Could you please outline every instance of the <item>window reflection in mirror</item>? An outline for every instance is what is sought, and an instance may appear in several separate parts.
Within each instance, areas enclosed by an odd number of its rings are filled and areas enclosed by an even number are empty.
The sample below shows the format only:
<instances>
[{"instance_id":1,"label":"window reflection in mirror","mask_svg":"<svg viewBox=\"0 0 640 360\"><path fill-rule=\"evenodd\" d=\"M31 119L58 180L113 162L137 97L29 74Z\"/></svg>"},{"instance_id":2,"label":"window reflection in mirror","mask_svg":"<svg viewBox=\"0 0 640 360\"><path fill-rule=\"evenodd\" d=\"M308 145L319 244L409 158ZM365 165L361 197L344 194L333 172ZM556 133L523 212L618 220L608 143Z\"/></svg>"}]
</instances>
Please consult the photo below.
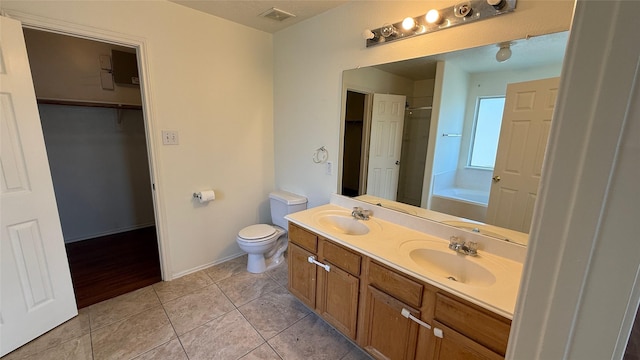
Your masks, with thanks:
<instances>
[{"instance_id":1,"label":"window reflection in mirror","mask_svg":"<svg viewBox=\"0 0 640 360\"><path fill-rule=\"evenodd\" d=\"M528 217L535 201L535 189L525 205L505 196L493 202L493 207L510 202L511 210L489 211L496 220L492 223L486 219L491 200L498 192L507 193L509 178L495 165L497 153L507 153L505 161L510 164L518 161L517 152L535 152L535 146L497 145L508 135L511 143L536 143L543 145L538 157L531 160L535 167L541 164L549 121L536 125L532 140L515 140L514 136L521 134L524 127L515 126L513 122L501 127L502 115L483 116L486 110L492 108L491 113L501 113L505 103L510 104L507 88L513 84L559 77L568 34L564 32L512 41L513 58L499 64L495 59L496 46L492 45L445 54L345 71L343 75L343 97L345 101L341 190L343 195L354 196L408 213L430 218L474 231L482 232L511 240L515 235L527 232L530 221L522 220L520 225L513 226L502 220L500 214L518 213ZM373 101L378 94L404 96L401 123L383 122L377 119L391 114L398 105ZM371 151L387 154L387 165L371 167ZM524 106L534 98L516 94L518 106ZM401 140L401 151L395 151L392 147L394 134ZM540 91L538 98L552 96ZM351 99L358 99L358 105L354 106Z\"/></svg>"},{"instance_id":2,"label":"window reflection in mirror","mask_svg":"<svg viewBox=\"0 0 640 360\"><path fill-rule=\"evenodd\" d=\"M473 134L468 166L487 169L493 169L497 153L500 130L505 101L505 97L502 96L498 97L482 97L478 98L477 107L475 114Z\"/></svg>"}]
</instances>

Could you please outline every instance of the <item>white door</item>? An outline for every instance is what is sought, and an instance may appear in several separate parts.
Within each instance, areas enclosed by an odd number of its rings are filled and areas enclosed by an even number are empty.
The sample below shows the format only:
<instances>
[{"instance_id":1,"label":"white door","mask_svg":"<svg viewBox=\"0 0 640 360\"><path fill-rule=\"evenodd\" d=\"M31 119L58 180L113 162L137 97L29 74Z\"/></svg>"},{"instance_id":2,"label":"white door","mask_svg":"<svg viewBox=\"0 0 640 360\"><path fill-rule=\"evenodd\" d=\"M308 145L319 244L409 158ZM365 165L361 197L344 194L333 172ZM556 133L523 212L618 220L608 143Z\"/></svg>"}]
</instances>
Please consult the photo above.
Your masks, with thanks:
<instances>
[{"instance_id":1,"label":"white door","mask_svg":"<svg viewBox=\"0 0 640 360\"><path fill-rule=\"evenodd\" d=\"M559 83L559 77L540 80L509 84L507 90L493 180L487 212L487 223L523 232L529 232L533 210L537 195L543 161Z\"/></svg>"},{"instance_id":2,"label":"white door","mask_svg":"<svg viewBox=\"0 0 640 360\"><path fill-rule=\"evenodd\" d=\"M402 95L374 94L373 99L372 119L367 180L367 194L396 201L403 129L406 97Z\"/></svg>"},{"instance_id":3,"label":"white door","mask_svg":"<svg viewBox=\"0 0 640 360\"><path fill-rule=\"evenodd\" d=\"M0 183L0 219L1 224L0 241L1 276L0 303L0 357L78 314L49 167L21 25L19 21L0 16Z\"/></svg>"}]
</instances>

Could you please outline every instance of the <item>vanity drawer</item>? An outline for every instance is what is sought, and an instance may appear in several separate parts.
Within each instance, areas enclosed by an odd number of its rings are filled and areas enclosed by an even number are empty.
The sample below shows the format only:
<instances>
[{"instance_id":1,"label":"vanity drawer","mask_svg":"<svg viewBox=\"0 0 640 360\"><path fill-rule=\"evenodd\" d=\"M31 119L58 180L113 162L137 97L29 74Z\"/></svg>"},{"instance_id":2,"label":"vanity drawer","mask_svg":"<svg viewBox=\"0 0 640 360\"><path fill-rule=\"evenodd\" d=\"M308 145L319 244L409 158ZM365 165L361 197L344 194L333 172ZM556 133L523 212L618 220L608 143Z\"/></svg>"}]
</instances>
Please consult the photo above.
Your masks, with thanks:
<instances>
[{"instance_id":1,"label":"vanity drawer","mask_svg":"<svg viewBox=\"0 0 640 360\"><path fill-rule=\"evenodd\" d=\"M358 276L360 275L361 263L361 256L351 251L325 239L322 239L322 257L329 262L353 275Z\"/></svg>"},{"instance_id":2,"label":"vanity drawer","mask_svg":"<svg viewBox=\"0 0 640 360\"><path fill-rule=\"evenodd\" d=\"M316 234L310 232L290 222L289 225L289 240L305 249L314 253L317 253L317 238Z\"/></svg>"},{"instance_id":3,"label":"vanity drawer","mask_svg":"<svg viewBox=\"0 0 640 360\"><path fill-rule=\"evenodd\" d=\"M445 296L441 294L436 294L435 319L444 324L501 355L505 355L510 329L510 321L507 319L500 320L481 311Z\"/></svg>"},{"instance_id":4,"label":"vanity drawer","mask_svg":"<svg viewBox=\"0 0 640 360\"><path fill-rule=\"evenodd\" d=\"M368 277L369 284L402 301L414 307L418 308L422 305L423 285L400 274L386 267L371 261L369 266Z\"/></svg>"}]
</instances>

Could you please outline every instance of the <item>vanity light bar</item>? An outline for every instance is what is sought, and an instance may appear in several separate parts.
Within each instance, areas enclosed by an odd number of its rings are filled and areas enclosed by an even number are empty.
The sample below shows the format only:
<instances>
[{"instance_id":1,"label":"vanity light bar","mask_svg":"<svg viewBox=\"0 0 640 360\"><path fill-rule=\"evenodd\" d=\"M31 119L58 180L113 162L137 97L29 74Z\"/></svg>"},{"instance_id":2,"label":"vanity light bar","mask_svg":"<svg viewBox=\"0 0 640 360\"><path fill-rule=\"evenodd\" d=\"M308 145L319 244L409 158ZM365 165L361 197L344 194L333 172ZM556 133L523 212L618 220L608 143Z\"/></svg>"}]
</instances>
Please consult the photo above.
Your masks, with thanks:
<instances>
[{"instance_id":1,"label":"vanity light bar","mask_svg":"<svg viewBox=\"0 0 640 360\"><path fill-rule=\"evenodd\" d=\"M363 35L366 40L366 48L430 33L452 27L490 18L495 16L513 12L516 6L516 0L471 0L469 1L463 1L453 6L438 10L433 9L423 15L411 18L411 17L406 18L402 21L392 24L388 24L373 30L364 30Z\"/></svg>"}]
</instances>

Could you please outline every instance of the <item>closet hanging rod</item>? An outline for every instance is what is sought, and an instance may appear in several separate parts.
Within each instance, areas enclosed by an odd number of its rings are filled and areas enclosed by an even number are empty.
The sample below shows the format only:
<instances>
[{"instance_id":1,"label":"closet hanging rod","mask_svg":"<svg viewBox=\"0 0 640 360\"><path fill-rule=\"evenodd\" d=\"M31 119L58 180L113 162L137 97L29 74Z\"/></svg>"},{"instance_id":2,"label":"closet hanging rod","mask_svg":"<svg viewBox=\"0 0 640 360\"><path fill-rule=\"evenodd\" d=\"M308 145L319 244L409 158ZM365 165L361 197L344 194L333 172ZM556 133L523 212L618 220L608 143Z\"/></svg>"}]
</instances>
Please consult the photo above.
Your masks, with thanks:
<instances>
[{"instance_id":1,"label":"closet hanging rod","mask_svg":"<svg viewBox=\"0 0 640 360\"><path fill-rule=\"evenodd\" d=\"M95 107L110 108L121 109L142 110L142 106L140 105L110 103L92 102L88 101L70 100L47 99L37 98L37 103L40 104L61 105L76 106Z\"/></svg>"},{"instance_id":2,"label":"closet hanging rod","mask_svg":"<svg viewBox=\"0 0 640 360\"><path fill-rule=\"evenodd\" d=\"M417 110L432 110L432 106L425 106L423 107L408 107L404 110L412 111Z\"/></svg>"}]
</instances>

